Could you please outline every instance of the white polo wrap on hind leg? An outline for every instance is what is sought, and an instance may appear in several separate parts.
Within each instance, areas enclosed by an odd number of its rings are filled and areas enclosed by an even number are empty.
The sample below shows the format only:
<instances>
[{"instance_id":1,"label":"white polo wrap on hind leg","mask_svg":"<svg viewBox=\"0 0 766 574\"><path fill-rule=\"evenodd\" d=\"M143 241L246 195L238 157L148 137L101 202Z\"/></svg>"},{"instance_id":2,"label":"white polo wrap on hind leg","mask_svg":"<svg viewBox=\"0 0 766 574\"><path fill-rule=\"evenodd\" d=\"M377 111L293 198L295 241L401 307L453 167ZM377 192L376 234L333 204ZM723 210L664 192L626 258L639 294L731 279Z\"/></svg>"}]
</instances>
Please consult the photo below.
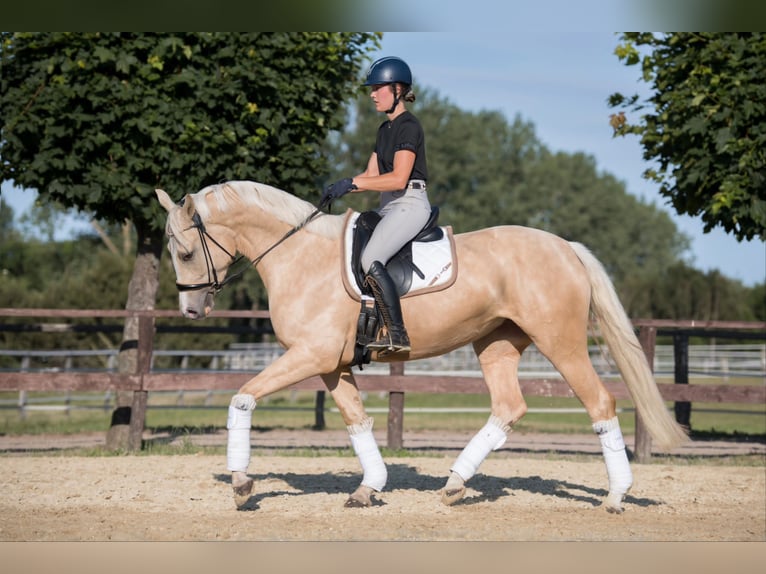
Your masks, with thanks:
<instances>
[{"instance_id":1,"label":"white polo wrap on hind leg","mask_svg":"<svg viewBox=\"0 0 766 574\"><path fill-rule=\"evenodd\" d=\"M593 424L593 430L599 437L606 466L609 484L609 497L619 497L620 501L633 484L632 472L628 460L623 437L620 428L618 419L616 416L606 421L600 421Z\"/></svg>"},{"instance_id":2,"label":"white polo wrap on hind leg","mask_svg":"<svg viewBox=\"0 0 766 574\"><path fill-rule=\"evenodd\" d=\"M228 410L227 427L228 431L227 454L227 468L231 471L246 472L250 461L250 436L252 413L256 405L254 397L248 394L237 394L232 399Z\"/></svg>"},{"instance_id":3,"label":"white polo wrap on hind leg","mask_svg":"<svg viewBox=\"0 0 766 574\"><path fill-rule=\"evenodd\" d=\"M485 425L471 440L461 453L450 470L458 475L465 481L469 480L476 472L481 464L491 451L499 449L506 441L510 426L506 424L498 417L491 415Z\"/></svg>"},{"instance_id":4,"label":"white polo wrap on hind leg","mask_svg":"<svg viewBox=\"0 0 766 574\"><path fill-rule=\"evenodd\" d=\"M353 448L362 466L363 474L361 485L367 486L379 492L384 488L387 480L387 470L372 432L373 419L368 417L361 423L347 426Z\"/></svg>"}]
</instances>

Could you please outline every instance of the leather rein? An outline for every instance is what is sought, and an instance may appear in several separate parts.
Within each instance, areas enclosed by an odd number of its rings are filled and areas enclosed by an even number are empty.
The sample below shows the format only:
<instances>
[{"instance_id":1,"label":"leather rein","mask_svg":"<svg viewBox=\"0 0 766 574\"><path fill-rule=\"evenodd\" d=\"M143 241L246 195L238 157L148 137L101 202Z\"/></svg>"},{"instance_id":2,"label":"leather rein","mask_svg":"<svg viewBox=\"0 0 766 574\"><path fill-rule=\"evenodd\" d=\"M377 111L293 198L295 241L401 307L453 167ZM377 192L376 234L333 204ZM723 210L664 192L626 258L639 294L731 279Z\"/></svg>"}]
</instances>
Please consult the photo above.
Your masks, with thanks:
<instances>
[{"instance_id":1,"label":"leather rein","mask_svg":"<svg viewBox=\"0 0 766 574\"><path fill-rule=\"evenodd\" d=\"M317 216L332 199L322 201L308 217L290 230L281 238L257 257L251 260L239 271L226 277L223 281L219 281L217 272L213 262L208 243L208 239L230 258L229 268L246 257L242 255L236 256L232 254L208 233L198 213L194 213L192 217L193 227L197 229L200 239L207 269L208 283L184 284L176 282L176 287L180 292L209 288L215 294L221 291L224 286L243 275L250 267L254 267L270 252L291 236L303 228Z\"/></svg>"}]
</instances>

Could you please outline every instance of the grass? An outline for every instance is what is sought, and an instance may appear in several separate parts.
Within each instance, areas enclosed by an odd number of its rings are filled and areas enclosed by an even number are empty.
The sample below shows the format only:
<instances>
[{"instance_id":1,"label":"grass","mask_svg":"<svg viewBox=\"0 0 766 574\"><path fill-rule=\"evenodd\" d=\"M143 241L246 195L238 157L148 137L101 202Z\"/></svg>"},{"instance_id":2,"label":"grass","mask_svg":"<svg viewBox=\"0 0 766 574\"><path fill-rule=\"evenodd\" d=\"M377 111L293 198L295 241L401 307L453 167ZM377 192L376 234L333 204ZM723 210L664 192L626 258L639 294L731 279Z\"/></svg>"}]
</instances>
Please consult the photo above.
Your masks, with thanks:
<instances>
[{"instance_id":1,"label":"grass","mask_svg":"<svg viewBox=\"0 0 766 574\"><path fill-rule=\"evenodd\" d=\"M104 393L83 394L77 396L77 407L68 411L30 410L23 417L17 408L7 407L0 410L0 435L49 434L74 434L105 431L110 425L112 405L104 406ZM175 393L150 393L145 426L151 429L190 428L202 430L222 429L225 425L229 394L222 393L210 395L200 392L188 392L183 395L184 408L178 408L179 395ZM432 408L462 408L483 409L479 412L425 413L407 411L404 416L404 428L411 431L430 430L470 431L480 428L486 421L489 411L489 397L485 394L437 394L406 393L405 409ZM761 404L693 403L691 415L691 425L694 432L720 436L742 437L747 436L766 437L766 406ZM252 424L260 427L283 429L305 429L313 426L315 393L310 391L284 391L258 403ZM518 432L590 433L590 420L585 412L540 413L535 409L582 409L578 399L562 398L528 397L527 401L530 411L515 427ZM375 419L378 428L386 424L388 401L387 393L369 393L365 398L365 405ZM633 408L631 401L617 401L623 433L629 436L635 432ZM332 430L344 429L345 425L329 395L325 404L325 427ZM48 403L63 405L63 393L27 393L30 404ZM18 393L2 392L0 396L7 404L18 398Z\"/></svg>"},{"instance_id":2,"label":"grass","mask_svg":"<svg viewBox=\"0 0 766 574\"><path fill-rule=\"evenodd\" d=\"M225 456L225 446L197 446L193 436L224 431L230 393L185 392L182 396L177 393L150 393L145 426L149 431L170 433L176 440L171 444L166 440L146 440L140 453L109 451L102 447L80 448L29 453L33 455L89 456L158 455L202 455ZM0 409L0 435L15 435L105 433L111 422L113 404L105 404L103 392L79 393L70 404L77 407L69 410L28 410L24 416L13 406L18 399L18 392L0 392L0 399L6 407ZM691 414L692 437L696 440L726 440L766 442L766 405L760 404L693 403ZM485 394L437 394L406 393L405 409L432 408L473 408L481 412L434 413L406 412L403 420L405 431L440 430L471 433L482 427L489 413L489 397ZM284 391L260 401L252 423L260 430L279 429L307 430L313 428L315 393L310 391ZM518 433L591 433L590 420L585 412L535 413L535 409L582 409L577 399L561 398L527 397L530 412L514 427ZM762 455L683 457L655 454L651 463L709 464L763 466L766 462ZM256 448L252 449L254 456L267 455L312 457L331 456L355 456L350 448ZM388 393L364 393L365 406L376 420L376 429L384 428L387 423ZM627 436L634 434L634 413L631 401L618 401L622 431ZM328 394L324 414L326 429L343 431L345 424ZM64 406L65 393L30 393L26 394L30 405L51 404ZM443 452L396 450L382 448L383 457L444 456ZM533 457L555 459L592 460L594 454L524 453ZM731 381L731 384L754 384L750 381ZM177 407L181 398L185 408Z\"/></svg>"},{"instance_id":3,"label":"grass","mask_svg":"<svg viewBox=\"0 0 766 574\"><path fill-rule=\"evenodd\" d=\"M226 446L206 446L196 445L190 440L175 444L163 444L146 441L142 449L136 452L108 450L103 447L83 447L68 449L29 451L24 456L49 457L53 456L68 457L74 456L87 457L152 456L213 456L223 460L226 455ZM692 466L696 465L715 466L733 466L766 467L766 458L762 455L751 454L708 456L688 456L654 453L648 464ZM253 459L269 456L307 458L340 457L354 458L355 454L350 446L346 448L262 448L254 447L251 452ZM553 461L590 462L602 460L601 454L592 453L568 453L556 451L523 452L523 458ZM443 458L448 455L439 450L393 449L381 446L381 456L386 460L394 458ZM490 456L517 456L492 453Z\"/></svg>"},{"instance_id":4,"label":"grass","mask_svg":"<svg viewBox=\"0 0 766 574\"><path fill-rule=\"evenodd\" d=\"M163 437L145 440L140 452L110 451L100 447L35 450L23 454L31 456L89 456L207 455L225 458L225 446L205 446L197 444L198 435L224 431L228 404L232 393L187 392L182 395L178 393L150 393L145 428L156 433L169 433L173 440ZM90 433L105 434L112 418L113 402L102 392L72 393L71 410L27 410L24 417L15 405L19 397L18 392L0 392L0 430L0 435L60 435ZM466 433L468 438L486 422L490 403L488 394L438 394L406 393L404 427L406 431L435 430ZM691 413L692 437L696 440L725 440L766 443L766 404L749 404L693 403ZM259 402L253 421L257 429L311 429L314 424L314 391L288 391L278 393ZM527 402L531 410L515 427L518 433L591 433L590 420L584 412L535 413L535 409L581 409L581 404L576 399L528 397ZM745 466L766 466L764 455L682 456L653 453L651 464ZM351 447L314 447L310 448L260 447L254 445L252 456L292 456L296 457L355 456ZM384 429L387 421L388 393L364 393L365 405L376 420L376 430ZM552 460L593 461L601 458L599 454L550 452L524 452L524 457ZM440 449L414 450L382 448L384 458L443 457L446 453ZM27 399L32 407L53 404L64 407L67 394L59 392L28 392ZM622 431L627 437L635 434L633 405L630 401L618 401ZM328 393L324 416L327 430L345 430L345 425ZM723 379L692 377L691 383L697 385L716 384L745 385L762 384L762 379L746 378ZM446 414L412 412L419 408L473 408L481 412L453 412ZM673 383L672 378L658 378L658 382ZM492 456L511 456L501 451ZM179 398L183 401L184 408L178 408Z\"/></svg>"}]
</instances>

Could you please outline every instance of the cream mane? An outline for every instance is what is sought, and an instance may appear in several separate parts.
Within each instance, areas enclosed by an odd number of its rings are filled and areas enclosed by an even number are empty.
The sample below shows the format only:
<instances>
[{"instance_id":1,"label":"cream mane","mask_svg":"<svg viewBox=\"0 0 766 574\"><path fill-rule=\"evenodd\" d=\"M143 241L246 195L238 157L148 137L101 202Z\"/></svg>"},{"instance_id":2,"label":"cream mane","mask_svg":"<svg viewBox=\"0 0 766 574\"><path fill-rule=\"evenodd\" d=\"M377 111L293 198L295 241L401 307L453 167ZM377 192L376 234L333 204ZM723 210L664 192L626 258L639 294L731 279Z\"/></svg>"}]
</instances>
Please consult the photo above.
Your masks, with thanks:
<instances>
[{"instance_id":1,"label":"cream mane","mask_svg":"<svg viewBox=\"0 0 766 574\"><path fill-rule=\"evenodd\" d=\"M207 204L204 200L209 194L213 194L219 209L224 212L237 208L239 203L254 205L274 216L278 220L293 226L301 225L317 208L310 203L280 189L264 184L251 181L229 181L223 183L211 185L192 195L196 208L203 221L210 215ZM331 237L336 237L342 233L344 217L320 214L304 229L312 232Z\"/></svg>"}]
</instances>

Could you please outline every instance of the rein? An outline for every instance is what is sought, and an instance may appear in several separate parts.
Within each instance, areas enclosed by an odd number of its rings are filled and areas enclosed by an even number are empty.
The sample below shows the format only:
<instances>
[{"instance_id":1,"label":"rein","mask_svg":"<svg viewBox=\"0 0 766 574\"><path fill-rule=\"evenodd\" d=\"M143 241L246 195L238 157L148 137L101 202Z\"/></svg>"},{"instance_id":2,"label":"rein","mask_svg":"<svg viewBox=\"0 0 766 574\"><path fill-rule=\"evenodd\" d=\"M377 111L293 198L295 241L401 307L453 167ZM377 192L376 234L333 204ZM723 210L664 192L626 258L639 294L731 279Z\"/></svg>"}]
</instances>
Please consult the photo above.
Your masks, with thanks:
<instances>
[{"instance_id":1,"label":"rein","mask_svg":"<svg viewBox=\"0 0 766 574\"><path fill-rule=\"evenodd\" d=\"M275 243L237 272L227 277L219 283L217 274L206 238L212 242L227 255L230 257L230 268L244 258L244 254L237 257L226 249L208 233L198 213L192 216L193 227L197 229L201 242L209 279L208 283L188 284L175 283L177 288L180 292L207 288L211 288L216 295L226 284L242 276L250 267L254 267L270 252L291 236L299 231L315 218L332 199L327 198L322 201L308 217L289 231Z\"/></svg>"}]
</instances>

